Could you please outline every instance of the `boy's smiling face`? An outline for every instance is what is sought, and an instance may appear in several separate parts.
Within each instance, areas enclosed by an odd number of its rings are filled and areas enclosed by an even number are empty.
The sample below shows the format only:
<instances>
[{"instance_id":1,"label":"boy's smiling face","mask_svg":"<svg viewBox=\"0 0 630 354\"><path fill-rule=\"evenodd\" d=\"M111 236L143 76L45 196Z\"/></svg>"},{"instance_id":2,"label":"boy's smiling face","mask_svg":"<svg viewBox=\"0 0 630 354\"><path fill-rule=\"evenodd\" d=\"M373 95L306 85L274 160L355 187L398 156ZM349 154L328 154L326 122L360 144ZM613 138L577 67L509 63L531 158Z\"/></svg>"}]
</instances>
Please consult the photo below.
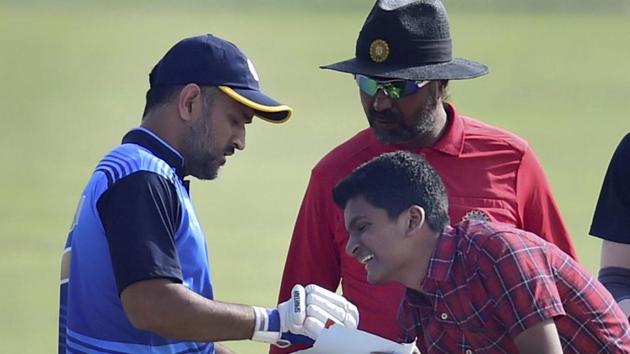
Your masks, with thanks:
<instances>
[{"instance_id":1,"label":"boy's smiling face","mask_svg":"<svg viewBox=\"0 0 630 354\"><path fill-rule=\"evenodd\" d=\"M378 208L369 203L363 196L358 196L349 200L344 210L345 225L350 237L346 247L346 252L357 259L360 263L364 264L367 272L367 280L372 284L378 284L390 281L401 281L406 266L413 257L412 239L409 235L409 219L407 211L403 211L398 217L390 218L385 209Z\"/></svg>"}]
</instances>

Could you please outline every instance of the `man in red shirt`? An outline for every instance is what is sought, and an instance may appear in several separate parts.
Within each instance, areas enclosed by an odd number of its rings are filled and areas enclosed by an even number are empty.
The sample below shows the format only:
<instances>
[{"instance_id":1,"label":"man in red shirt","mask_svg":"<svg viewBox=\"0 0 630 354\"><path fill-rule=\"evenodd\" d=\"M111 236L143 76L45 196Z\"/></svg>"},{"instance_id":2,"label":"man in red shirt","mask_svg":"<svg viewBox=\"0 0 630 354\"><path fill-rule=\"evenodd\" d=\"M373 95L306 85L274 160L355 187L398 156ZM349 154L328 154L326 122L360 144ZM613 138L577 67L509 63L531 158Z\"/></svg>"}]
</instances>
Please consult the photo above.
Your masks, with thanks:
<instances>
[{"instance_id":1,"label":"man in red shirt","mask_svg":"<svg viewBox=\"0 0 630 354\"><path fill-rule=\"evenodd\" d=\"M455 222L473 216L509 224L536 234L553 243L575 259L576 253L540 164L525 140L511 133L459 114L453 104L443 101L449 80L468 79L487 74L487 66L469 60L452 58L448 19L444 8L439 1L424 0L400 2L380 0L375 5L368 17L358 38L355 58L324 67L330 69L354 74L360 91L361 101L370 126L331 151L314 168L297 219L285 265L279 297L280 301L288 299L292 285L314 283L335 291L341 282L344 296L359 307L361 316L360 329L391 339L397 339L401 334L396 323L396 311L403 294L403 287L397 284L374 287L367 282L365 270L344 252L347 237L341 213L335 206L330 194L333 187L359 165L382 153L400 150L410 151L424 156L441 175L449 191L450 218ZM299 348L284 350L272 348L274 354L290 352Z\"/></svg>"},{"instance_id":2,"label":"man in red shirt","mask_svg":"<svg viewBox=\"0 0 630 354\"><path fill-rule=\"evenodd\" d=\"M366 269L368 283L377 284L395 281L407 287L398 317L404 332L403 341L408 342L416 339L421 353L527 353L538 354L583 353L630 353L630 326L625 315L606 288L559 248L535 235L506 225L470 219L450 227L446 190L435 170L423 158L408 152L399 151L384 154L361 166L333 189L333 200L344 212L345 226L349 234L346 251Z\"/></svg>"}]
</instances>

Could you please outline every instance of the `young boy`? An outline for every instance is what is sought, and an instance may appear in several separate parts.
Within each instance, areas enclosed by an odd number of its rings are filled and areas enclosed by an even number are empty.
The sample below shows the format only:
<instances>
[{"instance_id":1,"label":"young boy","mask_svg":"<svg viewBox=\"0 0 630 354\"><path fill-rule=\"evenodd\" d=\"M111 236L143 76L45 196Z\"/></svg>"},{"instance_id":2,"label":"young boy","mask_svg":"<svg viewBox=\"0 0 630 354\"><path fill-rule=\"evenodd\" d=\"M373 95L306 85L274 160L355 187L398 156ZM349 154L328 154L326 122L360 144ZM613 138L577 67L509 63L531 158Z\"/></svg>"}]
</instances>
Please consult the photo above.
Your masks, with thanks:
<instances>
[{"instance_id":1,"label":"young boy","mask_svg":"<svg viewBox=\"0 0 630 354\"><path fill-rule=\"evenodd\" d=\"M407 343L417 337L418 346L422 353L630 353L630 326L625 316L606 289L569 256L536 235L501 224L495 224L479 220L467 220L453 227L449 226L448 205L445 188L439 176L423 158L408 152L386 153L361 166L333 189L335 204L344 209L345 226L350 236L345 250L365 266L368 281L373 284L395 281L407 287L399 312L399 321L407 338L400 338Z\"/></svg>"}]
</instances>

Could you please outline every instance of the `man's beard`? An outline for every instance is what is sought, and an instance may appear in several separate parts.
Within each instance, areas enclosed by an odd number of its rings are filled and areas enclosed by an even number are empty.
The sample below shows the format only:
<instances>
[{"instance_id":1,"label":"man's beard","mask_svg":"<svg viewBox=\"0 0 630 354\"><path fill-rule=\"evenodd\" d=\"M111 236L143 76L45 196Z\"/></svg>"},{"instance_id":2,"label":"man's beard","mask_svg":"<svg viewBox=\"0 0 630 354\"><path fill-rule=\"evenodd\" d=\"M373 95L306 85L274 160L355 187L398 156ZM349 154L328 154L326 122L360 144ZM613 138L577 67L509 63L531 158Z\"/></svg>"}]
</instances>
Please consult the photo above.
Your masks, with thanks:
<instances>
[{"instance_id":1,"label":"man's beard","mask_svg":"<svg viewBox=\"0 0 630 354\"><path fill-rule=\"evenodd\" d=\"M380 112L375 111L372 106L367 114L369 123L372 130L378 139L385 144L405 144L413 141L420 136L426 135L434 130L436 121L435 110L438 100L433 89L431 90L423 107L416 113L413 121L409 123L405 122L399 113L391 110ZM382 128L374 121L378 119L390 122L394 126L390 129Z\"/></svg>"},{"instance_id":2,"label":"man's beard","mask_svg":"<svg viewBox=\"0 0 630 354\"><path fill-rule=\"evenodd\" d=\"M183 154L186 173L202 180L211 180L216 178L221 164L223 155L219 155L211 153L212 149L212 142L210 138L212 136L209 119L210 115L210 107L204 103L202 113L202 117L193 125L189 127L187 136L184 140L184 149Z\"/></svg>"}]
</instances>

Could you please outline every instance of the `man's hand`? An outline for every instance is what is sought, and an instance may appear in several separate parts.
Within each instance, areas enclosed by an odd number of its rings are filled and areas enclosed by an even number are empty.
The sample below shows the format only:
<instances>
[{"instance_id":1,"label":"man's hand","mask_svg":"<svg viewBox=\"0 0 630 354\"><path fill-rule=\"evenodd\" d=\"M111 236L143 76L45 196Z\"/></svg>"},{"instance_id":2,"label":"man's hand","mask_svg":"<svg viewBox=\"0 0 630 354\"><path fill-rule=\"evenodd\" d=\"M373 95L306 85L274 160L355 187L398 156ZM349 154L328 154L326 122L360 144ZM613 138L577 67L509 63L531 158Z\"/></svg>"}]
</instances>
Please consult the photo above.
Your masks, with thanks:
<instances>
[{"instance_id":1,"label":"man's hand","mask_svg":"<svg viewBox=\"0 0 630 354\"><path fill-rule=\"evenodd\" d=\"M309 285L305 287L296 284L292 290L290 299L278 305L277 309L269 309L254 307L256 318L256 324L252 338L254 340L271 343L283 348L294 343L301 343L312 344L318 337L322 330L335 323L356 329L359 319L358 309L343 297L316 285Z\"/></svg>"}]
</instances>

